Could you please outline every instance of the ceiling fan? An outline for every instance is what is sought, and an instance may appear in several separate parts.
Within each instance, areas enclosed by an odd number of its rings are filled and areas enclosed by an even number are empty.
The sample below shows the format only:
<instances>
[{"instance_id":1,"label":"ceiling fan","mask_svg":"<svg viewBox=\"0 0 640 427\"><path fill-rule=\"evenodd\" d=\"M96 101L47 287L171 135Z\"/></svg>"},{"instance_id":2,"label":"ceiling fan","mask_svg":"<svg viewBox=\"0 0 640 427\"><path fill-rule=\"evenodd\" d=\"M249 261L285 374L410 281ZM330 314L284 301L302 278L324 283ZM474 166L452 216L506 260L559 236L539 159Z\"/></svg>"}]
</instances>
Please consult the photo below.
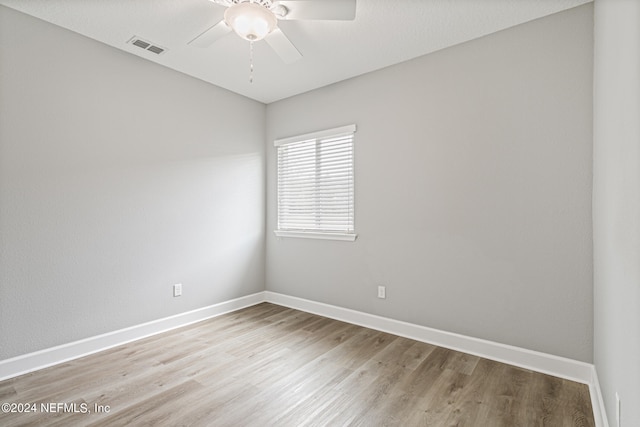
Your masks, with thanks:
<instances>
[{"instance_id":1,"label":"ceiling fan","mask_svg":"<svg viewBox=\"0 0 640 427\"><path fill-rule=\"evenodd\" d=\"M194 38L188 44L200 47L208 47L216 41L229 33L234 32L245 40L252 42L264 39L282 60L288 64L300 59L302 55L278 26L278 20L355 20L356 0L209 0L226 8L223 19Z\"/></svg>"}]
</instances>

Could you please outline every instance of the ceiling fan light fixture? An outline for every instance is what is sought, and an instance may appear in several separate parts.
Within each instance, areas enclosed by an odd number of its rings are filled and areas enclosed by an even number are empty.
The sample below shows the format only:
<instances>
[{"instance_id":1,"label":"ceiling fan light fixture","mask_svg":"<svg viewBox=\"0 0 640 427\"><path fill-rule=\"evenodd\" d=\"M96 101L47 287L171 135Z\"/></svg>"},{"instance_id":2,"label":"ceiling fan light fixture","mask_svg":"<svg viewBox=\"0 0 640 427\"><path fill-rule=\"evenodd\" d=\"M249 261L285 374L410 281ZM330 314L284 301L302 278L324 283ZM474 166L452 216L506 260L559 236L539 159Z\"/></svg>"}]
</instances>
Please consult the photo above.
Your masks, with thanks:
<instances>
[{"instance_id":1,"label":"ceiling fan light fixture","mask_svg":"<svg viewBox=\"0 0 640 427\"><path fill-rule=\"evenodd\" d=\"M225 11L224 18L227 25L239 36L249 41L257 41L263 39L277 27L277 18L269 9L257 3L249 2L241 2L231 6Z\"/></svg>"}]
</instances>

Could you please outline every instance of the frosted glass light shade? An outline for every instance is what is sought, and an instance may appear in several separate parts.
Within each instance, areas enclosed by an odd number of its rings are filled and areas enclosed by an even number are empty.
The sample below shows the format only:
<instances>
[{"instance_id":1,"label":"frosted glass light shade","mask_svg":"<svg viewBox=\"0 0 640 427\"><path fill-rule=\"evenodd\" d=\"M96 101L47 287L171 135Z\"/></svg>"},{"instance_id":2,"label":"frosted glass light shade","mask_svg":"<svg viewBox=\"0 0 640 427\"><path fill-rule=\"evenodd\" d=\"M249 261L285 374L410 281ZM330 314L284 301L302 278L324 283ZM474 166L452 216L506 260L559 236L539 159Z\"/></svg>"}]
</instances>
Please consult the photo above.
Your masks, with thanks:
<instances>
[{"instance_id":1,"label":"frosted glass light shade","mask_svg":"<svg viewBox=\"0 0 640 427\"><path fill-rule=\"evenodd\" d=\"M276 28L277 24L277 19L272 12L260 4L248 2L242 2L231 6L225 11L224 18L225 22L231 27L236 34L245 39L251 41L261 40Z\"/></svg>"}]
</instances>

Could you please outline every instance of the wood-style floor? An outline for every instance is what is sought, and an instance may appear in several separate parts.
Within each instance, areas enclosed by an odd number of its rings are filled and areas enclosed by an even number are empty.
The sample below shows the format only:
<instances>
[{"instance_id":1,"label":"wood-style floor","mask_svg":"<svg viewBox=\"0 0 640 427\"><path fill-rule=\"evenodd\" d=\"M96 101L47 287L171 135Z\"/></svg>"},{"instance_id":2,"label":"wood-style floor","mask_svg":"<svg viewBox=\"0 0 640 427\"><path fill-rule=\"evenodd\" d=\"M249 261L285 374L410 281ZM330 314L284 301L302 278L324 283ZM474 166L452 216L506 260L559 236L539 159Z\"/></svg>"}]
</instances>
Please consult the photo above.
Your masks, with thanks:
<instances>
[{"instance_id":1,"label":"wood-style floor","mask_svg":"<svg viewBox=\"0 0 640 427\"><path fill-rule=\"evenodd\" d=\"M16 378L0 382L0 403L8 403L16 410L20 404L30 404L30 413L0 413L0 425L93 426L381 426L594 426L588 386L454 351L267 303L252 307Z\"/></svg>"}]
</instances>

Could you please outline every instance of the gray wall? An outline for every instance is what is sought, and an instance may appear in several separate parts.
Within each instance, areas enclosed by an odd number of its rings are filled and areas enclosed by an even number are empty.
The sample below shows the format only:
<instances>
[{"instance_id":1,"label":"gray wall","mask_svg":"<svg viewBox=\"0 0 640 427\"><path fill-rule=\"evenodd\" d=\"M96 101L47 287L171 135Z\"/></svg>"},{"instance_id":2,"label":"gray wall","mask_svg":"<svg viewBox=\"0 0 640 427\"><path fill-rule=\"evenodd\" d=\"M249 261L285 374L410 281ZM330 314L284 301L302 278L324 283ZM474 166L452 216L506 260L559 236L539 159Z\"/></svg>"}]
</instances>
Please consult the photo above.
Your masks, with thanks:
<instances>
[{"instance_id":1,"label":"gray wall","mask_svg":"<svg viewBox=\"0 0 640 427\"><path fill-rule=\"evenodd\" d=\"M640 329L640 2L633 0L597 0L595 4L594 135L594 168L593 211L594 233L594 359L610 425L616 426L615 392L619 393L621 404L621 427L640 426Z\"/></svg>"},{"instance_id":2,"label":"gray wall","mask_svg":"<svg viewBox=\"0 0 640 427\"><path fill-rule=\"evenodd\" d=\"M592 107L593 5L586 5L344 82L267 105L267 289L431 327L590 362L592 358L592 235L591 208L592 170ZM359 236L355 243L274 237L272 231L276 225L275 153L273 139L341 125L356 122L356 230ZM376 299L376 285L387 285L387 300Z\"/></svg>"},{"instance_id":3,"label":"gray wall","mask_svg":"<svg viewBox=\"0 0 640 427\"><path fill-rule=\"evenodd\" d=\"M264 146L265 106L6 8L0 7L0 260L0 359L14 356L182 312L264 290ZM184 296L173 299L171 285L180 282L184 287Z\"/></svg>"},{"instance_id":4,"label":"gray wall","mask_svg":"<svg viewBox=\"0 0 640 427\"><path fill-rule=\"evenodd\" d=\"M260 291L266 289L442 329L586 361L592 358L591 170L592 7L587 5L383 70L270 105L259 104L0 6L0 347L0 360ZM356 219L359 238L355 243L275 238L275 166L272 139L356 122ZM184 283L184 297L171 298L171 284ZM376 285L387 284L388 299L376 299ZM267 253L265 249L264 209L267 213ZM265 125L267 165L265 174Z\"/></svg>"}]
</instances>

